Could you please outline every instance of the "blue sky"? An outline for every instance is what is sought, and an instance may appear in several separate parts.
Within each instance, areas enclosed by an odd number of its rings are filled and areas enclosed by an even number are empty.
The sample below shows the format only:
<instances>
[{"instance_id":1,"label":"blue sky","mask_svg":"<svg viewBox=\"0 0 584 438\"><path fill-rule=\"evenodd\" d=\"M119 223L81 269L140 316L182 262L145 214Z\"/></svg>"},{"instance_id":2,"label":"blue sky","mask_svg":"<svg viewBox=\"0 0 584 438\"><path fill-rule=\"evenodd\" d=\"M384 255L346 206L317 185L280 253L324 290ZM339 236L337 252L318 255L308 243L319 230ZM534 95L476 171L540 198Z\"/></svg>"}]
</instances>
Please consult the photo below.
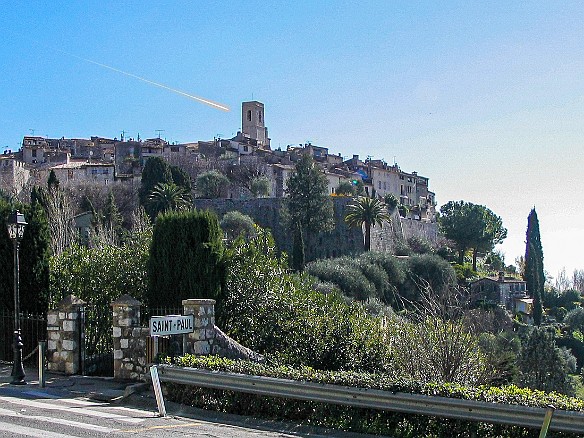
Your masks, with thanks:
<instances>
[{"instance_id":1,"label":"blue sky","mask_svg":"<svg viewBox=\"0 0 584 438\"><path fill-rule=\"evenodd\" d=\"M485 205L502 217L510 235L501 247L509 264L524 251L525 229L530 208L537 207L547 272L555 276L562 267L584 269L584 205L582 200L584 156L584 6L581 2L511 2L311 1L279 2L233 1L55 2L13 2L2 7L0 57L0 147L16 149L26 134L88 138L91 134L118 138L122 129L131 137L154 137L158 128L169 141L190 141L232 136L240 127L240 102L254 98L266 104L266 120L273 147L310 141L346 156L357 154L396 162L405 170L427 175L440 205L450 200L464 200ZM231 107L227 113L84 60L89 59Z\"/></svg>"}]
</instances>

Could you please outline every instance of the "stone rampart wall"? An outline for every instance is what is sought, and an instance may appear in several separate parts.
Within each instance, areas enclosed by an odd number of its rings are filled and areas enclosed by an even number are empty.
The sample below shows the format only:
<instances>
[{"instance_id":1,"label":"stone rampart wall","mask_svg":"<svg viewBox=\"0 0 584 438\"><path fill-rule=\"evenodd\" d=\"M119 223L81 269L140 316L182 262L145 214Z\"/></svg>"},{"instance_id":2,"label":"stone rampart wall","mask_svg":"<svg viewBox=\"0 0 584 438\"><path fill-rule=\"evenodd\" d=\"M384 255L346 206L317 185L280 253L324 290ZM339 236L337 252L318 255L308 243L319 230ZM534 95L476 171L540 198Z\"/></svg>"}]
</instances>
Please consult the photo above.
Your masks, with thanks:
<instances>
[{"instance_id":1,"label":"stone rampart wall","mask_svg":"<svg viewBox=\"0 0 584 438\"><path fill-rule=\"evenodd\" d=\"M260 226L271 230L279 250L292 254L292 240L291 235L285 226L282 211L285 202L284 198L237 199L195 199L195 207L199 209L209 209L215 211L220 217L227 212L236 210L253 218ZM348 228L344 221L346 206L352 198L333 198L335 227L330 233L321 233L306 247L306 257L307 261L319 258L328 258L364 252L363 231L355 228ZM396 242L413 236L422 237L434 242L438 239L437 224L402 218L394 212L391 223L386 223L381 227L377 226L372 228L371 239L371 249L379 251L391 251Z\"/></svg>"}]
</instances>

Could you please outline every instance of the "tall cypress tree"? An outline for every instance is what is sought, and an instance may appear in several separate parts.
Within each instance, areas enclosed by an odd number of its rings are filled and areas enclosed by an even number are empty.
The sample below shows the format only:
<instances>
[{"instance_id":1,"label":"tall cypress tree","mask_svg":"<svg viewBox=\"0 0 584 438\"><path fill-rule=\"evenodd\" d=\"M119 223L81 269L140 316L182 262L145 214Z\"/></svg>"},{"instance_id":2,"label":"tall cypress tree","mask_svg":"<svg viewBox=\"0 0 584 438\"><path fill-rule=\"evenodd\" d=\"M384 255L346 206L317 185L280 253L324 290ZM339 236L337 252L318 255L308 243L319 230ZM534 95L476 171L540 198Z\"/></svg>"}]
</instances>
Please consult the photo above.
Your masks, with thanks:
<instances>
[{"instance_id":1,"label":"tall cypress tree","mask_svg":"<svg viewBox=\"0 0 584 438\"><path fill-rule=\"evenodd\" d=\"M527 289L530 293L533 300L533 313L534 323L539 326L541 322L543 311L542 302L542 298L544 290L545 277L543 265L543 252L541 243L538 218L534 207L528 217L528 225L526 235L525 271L524 278L526 282Z\"/></svg>"},{"instance_id":2,"label":"tall cypress tree","mask_svg":"<svg viewBox=\"0 0 584 438\"><path fill-rule=\"evenodd\" d=\"M171 211L158 215L154 227L148 269L148 281L147 304L151 307L180 306L183 299L196 298L218 298L224 280L223 253L222 234L217 216L209 211L192 210L179 212Z\"/></svg>"},{"instance_id":3,"label":"tall cypress tree","mask_svg":"<svg viewBox=\"0 0 584 438\"><path fill-rule=\"evenodd\" d=\"M146 162L142 173L141 186L138 193L140 203L145 209L152 221L154 221L158 212L159 211L152 211L148 206L148 198L157 184L162 183L173 183L172 175L169 164L160 157L150 157Z\"/></svg>"}]
</instances>

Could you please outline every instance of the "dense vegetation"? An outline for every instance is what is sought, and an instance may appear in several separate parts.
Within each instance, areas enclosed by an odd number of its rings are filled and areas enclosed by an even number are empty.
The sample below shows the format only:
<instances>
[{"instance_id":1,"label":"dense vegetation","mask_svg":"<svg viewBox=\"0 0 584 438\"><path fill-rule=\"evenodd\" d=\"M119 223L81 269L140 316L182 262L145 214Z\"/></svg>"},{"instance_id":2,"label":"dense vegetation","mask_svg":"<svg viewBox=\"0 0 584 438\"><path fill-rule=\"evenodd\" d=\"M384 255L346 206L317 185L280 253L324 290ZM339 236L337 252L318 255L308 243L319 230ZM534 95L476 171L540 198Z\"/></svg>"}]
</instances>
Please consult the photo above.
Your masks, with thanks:
<instances>
[{"instance_id":1,"label":"dense vegetation","mask_svg":"<svg viewBox=\"0 0 584 438\"><path fill-rule=\"evenodd\" d=\"M324 259L309 263L306 268L306 272L322 282L331 283L344 295L362 301L373 298L378 299L398 310L409 307L420 299L422 295L426 290L430 289L438 293L456 284L456 275L450 264L439 256L430 254L417 254L403 259L399 259L388 253L369 252L356 257L344 257L333 259Z\"/></svg>"},{"instance_id":2,"label":"dense vegetation","mask_svg":"<svg viewBox=\"0 0 584 438\"><path fill-rule=\"evenodd\" d=\"M516 426L507 426L366 409L248 394L238 392L214 390L178 385L169 385L169 396L176 401L203 408L254 416L260 413L263 418L298 421L313 425L331 427L356 432L389 435L400 438L429 437L519 437L532 437L535 430ZM584 411L584 401L552 393L546 393L510 386L500 388L484 387L471 388L453 384L422 383L401 378L393 378L386 375L349 372L327 372L305 367L298 367L263 365L212 357L199 357L188 355L177 359L176 365L213 370L355 387L378 389L393 392L404 392L446 397L538 407L553 405L558 409ZM554 436L573 437L574 434L554 433Z\"/></svg>"},{"instance_id":3,"label":"dense vegetation","mask_svg":"<svg viewBox=\"0 0 584 438\"><path fill-rule=\"evenodd\" d=\"M37 202L30 204L13 204L0 199L0 218L5 222L8 216L13 210L18 209L23 213L28 224L25 229L24 235L20 247L20 311L36 313L45 313L49 300L49 272L50 238L47 217L41 205ZM13 244L8 235L7 229L0 230L0 278L0 306L12 310L14 306L13 292L14 278L14 249Z\"/></svg>"},{"instance_id":4,"label":"dense vegetation","mask_svg":"<svg viewBox=\"0 0 584 438\"><path fill-rule=\"evenodd\" d=\"M172 307L181 306L182 300L194 297L203 298L215 298L219 295L224 276L222 234L217 216L213 212L192 210L177 212L173 211L158 214L154 227L148 266L148 290L146 302L151 305Z\"/></svg>"},{"instance_id":5,"label":"dense vegetation","mask_svg":"<svg viewBox=\"0 0 584 438\"><path fill-rule=\"evenodd\" d=\"M21 301L39 312L71 293L110 312L110 303L126 292L150 306L178 306L183 298L216 297L217 325L239 342L268 357L266 368L218 361L220 369L295 376L305 379L322 379L388 389L401 384L404 391L439 394L472 398L489 396L502 401L526 397L532 404L567 401L506 385L576 394L584 361L584 311L582 298L584 273L561 285L542 287L542 257L537 218L530 214L527 252L519 270L527 277L535 271L541 304L541 327L533 328L513 319L503 309L472 306L467 292L468 280L509 268L492 246L505 235L501 220L484 207L454 202L441 221L443 227L451 226L451 242L440 245L416 237L395 243L393 254L374 252L310 262L304 270L304 243L311 235L330 226L329 196L322 193L323 180L313 162L305 157L297 167L298 176L289 184L288 225L295 242L292 257L277 251L270 233L254 226L250 218L234 211L224 216L220 224L215 214L187 209L190 179L174 167L151 161L139 197L155 222L155 226L119 191L73 194L62 188L54 175L46 189L34 189L30 204L0 203L0 213L5 216L16 207L23 211L29 224L21 248ZM452 429L462 436L472 427L465 423L409 416L400 423L395 415L336 407L326 414L323 406L201 390L209 403L233 410L241 402L279 418L283 412L322 417L323 424L402 436L417 436ZM12 245L6 236L0 242L4 263L0 273L3 307L10 308L12 301ZM356 227L392 219L387 213L400 207L391 197L374 204L377 219L360 211L355 200L352 222ZM87 237L79 236L71 221L74 212L92 212L93 220ZM198 194L216 195L226 188L207 175L197 185ZM461 223L471 221L482 237L455 236ZM483 425L477 430L485 436L503 436L503 429ZM259 181L252 194L265 195L265 182L255 175L248 182ZM302 197L306 185L317 188L310 200ZM481 385L499 386L505 389L474 389ZM526 436L522 430L507 429L518 436ZM214 397L217 393L225 396L223 402Z\"/></svg>"}]
</instances>

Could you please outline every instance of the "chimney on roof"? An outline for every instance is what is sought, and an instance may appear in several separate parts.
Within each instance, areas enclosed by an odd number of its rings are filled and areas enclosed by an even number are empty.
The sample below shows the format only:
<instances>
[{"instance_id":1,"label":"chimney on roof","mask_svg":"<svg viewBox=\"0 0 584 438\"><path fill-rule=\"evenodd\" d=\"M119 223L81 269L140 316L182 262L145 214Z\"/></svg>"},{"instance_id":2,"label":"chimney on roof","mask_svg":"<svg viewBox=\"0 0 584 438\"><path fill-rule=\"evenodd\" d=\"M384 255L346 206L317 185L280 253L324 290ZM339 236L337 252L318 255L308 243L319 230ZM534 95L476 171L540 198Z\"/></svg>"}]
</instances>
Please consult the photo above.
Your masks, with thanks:
<instances>
[{"instance_id":1,"label":"chimney on roof","mask_svg":"<svg viewBox=\"0 0 584 438\"><path fill-rule=\"evenodd\" d=\"M353 161L357 162L359 159L359 155L353 155Z\"/></svg>"}]
</instances>

